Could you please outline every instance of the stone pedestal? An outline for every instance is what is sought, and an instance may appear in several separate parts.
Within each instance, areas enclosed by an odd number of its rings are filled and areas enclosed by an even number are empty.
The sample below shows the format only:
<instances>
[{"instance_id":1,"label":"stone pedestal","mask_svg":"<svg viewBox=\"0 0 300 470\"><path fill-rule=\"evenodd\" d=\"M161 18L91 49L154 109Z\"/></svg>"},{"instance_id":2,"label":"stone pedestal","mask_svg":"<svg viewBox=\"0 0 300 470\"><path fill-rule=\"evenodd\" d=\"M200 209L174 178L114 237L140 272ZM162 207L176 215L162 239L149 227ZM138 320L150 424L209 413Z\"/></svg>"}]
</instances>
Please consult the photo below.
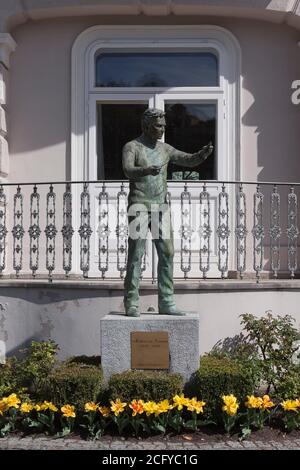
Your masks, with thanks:
<instances>
[{"instance_id":1,"label":"stone pedestal","mask_svg":"<svg viewBox=\"0 0 300 470\"><path fill-rule=\"evenodd\" d=\"M190 314L180 317L166 315L150 314L143 314L139 317L129 317L115 312L105 316L101 321L101 359L105 381L107 381L112 374L131 369L131 331L148 332L163 331L168 332L169 342L170 365L169 372L181 374L185 382L189 380L190 376L199 368L199 317L195 314Z\"/></svg>"}]
</instances>

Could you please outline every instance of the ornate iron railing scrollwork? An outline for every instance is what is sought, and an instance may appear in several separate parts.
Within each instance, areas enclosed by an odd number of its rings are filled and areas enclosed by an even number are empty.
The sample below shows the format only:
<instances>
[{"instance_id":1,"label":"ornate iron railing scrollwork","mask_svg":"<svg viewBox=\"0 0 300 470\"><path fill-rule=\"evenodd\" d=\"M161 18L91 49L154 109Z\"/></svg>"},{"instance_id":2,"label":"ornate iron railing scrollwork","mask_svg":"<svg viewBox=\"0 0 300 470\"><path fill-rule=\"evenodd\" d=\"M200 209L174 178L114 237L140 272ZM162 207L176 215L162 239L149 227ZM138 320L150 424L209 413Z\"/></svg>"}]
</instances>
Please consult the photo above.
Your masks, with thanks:
<instances>
[{"instance_id":1,"label":"ornate iron railing scrollwork","mask_svg":"<svg viewBox=\"0 0 300 470\"><path fill-rule=\"evenodd\" d=\"M222 190L218 196L218 225L217 229L218 241L218 268L221 273L222 280L223 279L228 271L229 241L230 232L229 225L229 197L226 191L226 187L224 183L222 185Z\"/></svg>"},{"instance_id":2,"label":"ornate iron railing scrollwork","mask_svg":"<svg viewBox=\"0 0 300 470\"><path fill-rule=\"evenodd\" d=\"M264 237L263 212L263 206L264 196L260 189L259 183L256 188L256 192L253 197L253 226L252 230L253 240L253 267L256 274L256 279L259 283L262 269L263 269L264 241Z\"/></svg>"},{"instance_id":3,"label":"ornate iron railing scrollwork","mask_svg":"<svg viewBox=\"0 0 300 470\"><path fill-rule=\"evenodd\" d=\"M204 183L202 192L200 194L200 225L199 229L200 241L200 248L199 255L200 265L199 267L203 277L205 279L210 268L210 243L212 231L210 221L210 196L208 192L206 183Z\"/></svg>"},{"instance_id":4,"label":"ornate iron railing scrollwork","mask_svg":"<svg viewBox=\"0 0 300 470\"><path fill-rule=\"evenodd\" d=\"M46 197L46 226L45 230L46 238L46 268L48 272L49 281L52 281L53 272L55 269L56 244L55 244L57 232L56 223L56 195L52 184L50 184L49 191Z\"/></svg>"},{"instance_id":5,"label":"ornate iron railing scrollwork","mask_svg":"<svg viewBox=\"0 0 300 470\"><path fill-rule=\"evenodd\" d=\"M188 190L187 182L184 184L184 190L181 194L181 225L180 229L181 249L181 270L184 274L184 278L187 279L188 272L191 270L191 239L193 232L191 224L191 194Z\"/></svg>"},{"instance_id":6,"label":"ornate iron railing scrollwork","mask_svg":"<svg viewBox=\"0 0 300 470\"><path fill-rule=\"evenodd\" d=\"M278 192L277 185L274 185L273 190L271 194L270 229L270 252L271 268L274 274L274 278L278 278L278 272L280 269L280 239L281 235L280 218L280 195Z\"/></svg>"},{"instance_id":7,"label":"ornate iron railing scrollwork","mask_svg":"<svg viewBox=\"0 0 300 470\"><path fill-rule=\"evenodd\" d=\"M295 272L297 269L297 243L299 232L297 218L298 203L296 194L293 186L291 186L290 191L288 195L288 224L287 228L288 248L288 268L290 272L290 275L292 279L295 277Z\"/></svg>"},{"instance_id":8,"label":"ornate iron railing scrollwork","mask_svg":"<svg viewBox=\"0 0 300 470\"><path fill-rule=\"evenodd\" d=\"M240 184L236 197L236 226L235 230L236 242L236 258L237 270L239 273L240 279L243 279L243 274L246 269L246 252L247 228L247 219L246 196L243 190L243 186L244 185Z\"/></svg>"},{"instance_id":9,"label":"ornate iron railing scrollwork","mask_svg":"<svg viewBox=\"0 0 300 470\"><path fill-rule=\"evenodd\" d=\"M21 191L21 187L18 185L16 194L14 194L14 213L13 217L14 223L12 231L13 239L13 268L16 273L17 278L23 266L23 239L25 232L23 225L23 195Z\"/></svg>"},{"instance_id":10,"label":"ornate iron railing scrollwork","mask_svg":"<svg viewBox=\"0 0 300 470\"><path fill-rule=\"evenodd\" d=\"M109 240L109 236L110 232L109 227L109 214L108 197L108 193L106 190L105 182L104 184L103 182L102 189L99 193L98 200L99 219L98 232L98 267L103 279L105 278L105 275L108 270Z\"/></svg>"},{"instance_id":11,"label":"ornate iron railing scrollwork","mask_svg":"<svg viewBox=\"0 0 300 470\"><path fill-rule=\"evenodd\" d=\"M40 225L40 196L37 190L37 186L34 185L33 191L30 196L30 226L28 231L30 239L30 258L29 262L30 268L32 272L32 276L35 277L39 267L39 240L41 232Z\"/></svg>"},{"instance_id":12,"label":"ornate iron railing scrollwork","mask_svg":"<svg viewBox=\"0 0 300 470\"><path fill-rule=\"evenodd\" d=\"M6 267L6 237L8 233L6 222L7 210L7 201L3 186L1 184L0 189L0 276L2 276L4 271Z\"/></svg>"},{"instance_id":13,"label":"ornate iron railing scrollwork","mask_svg":"<svg viewBox=\"0 0 300 470\"><path fill-rule=\"evenodd\" d=\"M80 236L80 268L83 274L84 278L88 277L88 272L90 269L90 239L92 232L90 221L90 195L88 187L88 183L84 183L80 198L81 202L80 209L80 216L81 224L78 232Z\"/></svg>"},{"instance_id":14,"label":"ornate iron railing scrollwork","mask_svg":"<svg viewBox=\"0 0 300 470\"><path fill-rule=\"evenodd\" d=\"M65 272L66 277L68 277L72 269L72 239L74 232L72 224L72 199L71 184L67 182L63 196L63 226L61 231L63 239L63 269Z\"/></svg>"},{"instance_id":15,"label":"ornate iron railing scrollwork","mask_svg":"<svg viewBox=\"0 0 300 470\"><path fill-rule=\"evenodd\" d=\"M117 224L116 228L117 244L117 269L120 273L120 278L123 280L126 269L127 258L128 246L128 233L127 210L127 194L124 188L124 183L121 183L121 187L119 192L117 194Z\"/></svg>"}]
</instances>

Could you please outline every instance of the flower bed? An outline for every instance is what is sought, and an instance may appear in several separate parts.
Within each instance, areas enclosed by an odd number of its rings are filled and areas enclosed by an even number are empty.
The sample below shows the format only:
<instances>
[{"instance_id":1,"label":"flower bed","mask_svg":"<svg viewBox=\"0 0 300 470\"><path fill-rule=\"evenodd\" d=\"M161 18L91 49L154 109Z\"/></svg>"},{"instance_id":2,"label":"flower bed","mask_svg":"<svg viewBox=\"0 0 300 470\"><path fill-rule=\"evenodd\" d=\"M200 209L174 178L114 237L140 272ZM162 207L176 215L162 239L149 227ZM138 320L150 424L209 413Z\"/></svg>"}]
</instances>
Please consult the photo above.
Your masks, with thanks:
<instances>
[{"instance_id":1,"label":"flower bed","mask_svg":"<svg viewBox=\"0 0 300 470\"><path fill-rule=\"evenodd\" d=\"M254 429L262 429L265 425L279 422L285 431L300 429L300 399L288 399L276 404L267 394L262 397L248 396L243 403L239 403L235 395L222 395L222 423L214 423L205 417L206 402L194 398L189 398L183 395L175 395L171 400L153 401L133 400L129 403L123 402L119 399L111 400L109 407L93 402L86 403L82 409L76 409L74 405L65 404L59 408L51 402L47 401L40 403L20 400L14 393L0 399L0 437L15 431L42 433L63 437L75 430L83 430L86 438L93 439L98 439L105 433L113 433L117 430L120 435L132 434L136 437L171 432L177 434L185 430L196 431L202 426L222 424L224 430L228 433L239 430L242 438L246 438Z\"/></svg>"}]
</instances>

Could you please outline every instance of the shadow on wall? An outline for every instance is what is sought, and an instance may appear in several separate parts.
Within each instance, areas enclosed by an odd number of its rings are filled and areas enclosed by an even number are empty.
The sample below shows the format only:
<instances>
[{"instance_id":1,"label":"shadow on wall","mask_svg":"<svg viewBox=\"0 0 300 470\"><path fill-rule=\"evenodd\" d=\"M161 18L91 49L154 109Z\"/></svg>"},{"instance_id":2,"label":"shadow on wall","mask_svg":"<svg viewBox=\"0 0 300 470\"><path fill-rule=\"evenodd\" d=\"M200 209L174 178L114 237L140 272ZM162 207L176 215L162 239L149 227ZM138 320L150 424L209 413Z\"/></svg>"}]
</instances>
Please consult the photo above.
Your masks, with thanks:
<instances>
[{"instance_id":1,"label":"shadow on wall","mask_svg":"<svg viewBox=\"0 0 300 470\"><path fill-rule=\"evenodd\" d=\"M300 105L294 105L291 100L292 90L291 85L294 80L300 79L300 49L298 45L300 37L298 31L286 26L286 34L283 34L284 25L271 25L262 23L257 25L255 39L258 44L267 44L269 48L263 47L257 47L253 55L248 54L246 61L243 55L242 68L242 90L246 91L242 105L247 109L242 109L242 144L245 137L249 138L248 128L255 129L256 139L250 140L253 144L243 148L242 157L244 171L242 177L247 180L247 169L258 172L257 177L251 176L259 181L286 181L295 182L300 181L300 169L298 160L300 143L299 135L300 115ZM256 154L258 161L253 161ZM253 146L257 145L257 149Z\"/></svg>"}]
</instances>

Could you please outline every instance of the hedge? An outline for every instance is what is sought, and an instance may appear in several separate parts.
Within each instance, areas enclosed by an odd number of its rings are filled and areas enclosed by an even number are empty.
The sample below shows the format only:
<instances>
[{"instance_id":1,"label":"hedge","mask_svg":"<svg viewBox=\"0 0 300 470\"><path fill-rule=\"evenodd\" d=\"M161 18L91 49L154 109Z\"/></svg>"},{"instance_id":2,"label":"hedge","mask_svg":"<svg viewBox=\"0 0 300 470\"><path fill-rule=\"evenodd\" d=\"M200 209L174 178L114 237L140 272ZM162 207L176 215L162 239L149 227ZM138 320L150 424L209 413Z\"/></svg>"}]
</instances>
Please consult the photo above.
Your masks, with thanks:
<instances>
[{"instance_id":1,"label":"hedge","mask_svg":"<svg viewBox=\"0 0 300 470\"><path fill-rule=\"evenodd\" d=\"M203 400L208 404L205 408L206 416L214 419L220 422L222 405L222 396L232 394L236 396L240 402L245 396L250 395L254 392L255 385L248 371L234 361L228 358L219 358L212 356L203 356L200 360L200 368L194 373L186 387L185 392L190 396L195 396L199 399Z\"/></svg>"},{"instance_id":2,"label":"hedge","mask_svg":"<svg viewBox=\"0 0 300 470\"><path fill-rule=\"evenodd\" d=\"M87 365L82 363L71 363L69 364L64 364L50 374L43 387L43 394L44 398L57 404L57 406L61 406L66 403L74 405L80 409L83 409L85 402L96 401L103 390L103 376L102 371L99 367Z\"/></svg>"},{"instance_id":3,"label":"hedge","mask_svg":"<svg viewBox=\"0 0 300 470\"><path fill-rule=\"evenodd\" d=\"M142 399L146 401L158 401L166 399L170 399L177 394L182 393L183 387L182 377L178 374L156 371L133 371L129 370L122 373L111 375L108 386L108 394L110 399L115 400L117 397L124 401L129 402L135 399Z\"/></svg>"}]
</instances>

